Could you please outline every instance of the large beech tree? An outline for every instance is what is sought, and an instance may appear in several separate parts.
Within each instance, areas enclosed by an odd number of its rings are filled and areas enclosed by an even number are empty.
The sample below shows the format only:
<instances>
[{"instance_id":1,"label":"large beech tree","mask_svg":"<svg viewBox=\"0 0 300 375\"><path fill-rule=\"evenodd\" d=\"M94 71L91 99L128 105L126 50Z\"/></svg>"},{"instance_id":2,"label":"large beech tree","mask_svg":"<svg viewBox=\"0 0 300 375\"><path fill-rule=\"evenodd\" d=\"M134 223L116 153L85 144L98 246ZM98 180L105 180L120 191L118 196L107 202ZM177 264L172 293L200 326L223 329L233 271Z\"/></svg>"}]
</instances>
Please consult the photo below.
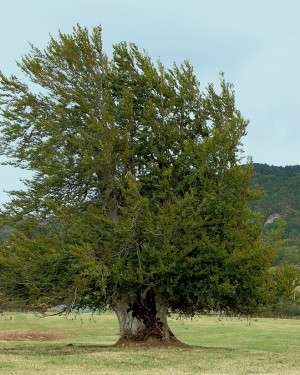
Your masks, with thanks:
<instances>
[{"instance_id":1,"label":"large beech tree","mask_svg":"<svg viewBox=\"0 0 300 375\"><path fill-rule=\"evenodd\" d=\"M247 123L236 108L233 87L221 77L218 91L210 84L203 93L188 61L167 70L160 62L154 64L146 53L139 50L136 45L123 43L114 45L111 59L102 51L101 28L96 26L91 33L77 25L70 36L60 33L57 39L52 38L44 51L33 46L18 65L27 80L23 82L14 76L8 78L1 74L1 151L11 165L34 171L32 179L25 181L26 190L10 192L11 199L2 212L3 221L14 228L13 234L2 246L0 257L0 283L1 305L37 305L43 303L54 306L62 305L64 311L85 307L100 309L109 305L118 315L122 340L146 340L177 341L167 325L167 310L187 315L214 310L248 314L265 302L266 274L274 255L274 245L260 240L261 223L248 206L248 201L257 198L257 193L248 187L252 172L251 163L241 166L239 158L241 136L245 136Z\"/></svg>"}]
</instances>

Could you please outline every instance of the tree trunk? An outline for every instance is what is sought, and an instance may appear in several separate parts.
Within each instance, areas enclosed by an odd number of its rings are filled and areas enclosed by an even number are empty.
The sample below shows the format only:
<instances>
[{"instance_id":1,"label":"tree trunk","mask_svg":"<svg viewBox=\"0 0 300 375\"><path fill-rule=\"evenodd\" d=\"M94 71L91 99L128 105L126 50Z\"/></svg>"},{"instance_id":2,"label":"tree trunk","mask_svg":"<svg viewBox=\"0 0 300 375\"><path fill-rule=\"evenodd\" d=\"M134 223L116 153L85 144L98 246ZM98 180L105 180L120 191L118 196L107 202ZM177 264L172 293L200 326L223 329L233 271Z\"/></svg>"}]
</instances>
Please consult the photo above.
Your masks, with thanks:
<instances>
[{"instance_id":1,"label":"tree trunk","mask_svg":"<svg viewBox=\"0 0 300 375\"><path fill-rule=\"evenodd\" d=\"M163 299L155 297L153 291L149 288L147 288L144 293L136 295L124 301L119 301L112 306L118 318L120 329L120 339L118 343L131 342L144 342L156 344L159 342L163 344L180 344L180 341L176 339L168 326L167 319L167 305Z\"/></svg>"}]
</instances>

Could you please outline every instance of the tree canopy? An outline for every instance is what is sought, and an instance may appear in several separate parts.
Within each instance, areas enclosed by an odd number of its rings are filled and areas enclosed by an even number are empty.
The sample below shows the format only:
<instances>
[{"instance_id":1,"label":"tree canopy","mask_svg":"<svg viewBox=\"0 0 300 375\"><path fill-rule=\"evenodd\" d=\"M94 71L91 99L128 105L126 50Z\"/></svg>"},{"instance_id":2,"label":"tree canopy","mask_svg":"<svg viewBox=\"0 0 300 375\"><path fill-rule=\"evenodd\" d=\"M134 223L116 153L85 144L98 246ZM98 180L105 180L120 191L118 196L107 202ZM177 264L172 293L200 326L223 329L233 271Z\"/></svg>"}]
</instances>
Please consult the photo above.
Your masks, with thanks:
<instances>
[{"instance_id":1,"label":"tree canopy","mask_svg":"<svg viewBox=\"0 0 300 375\"><path fill-rule=\"evenodd\" d=\"M239 155L242 137L246 134L247 122L236 108L233 86L221 76L218 91L211 83L203 92L189 62L166 69L161 62L153 63L146 52L141 52L136 45L123 42L114 46L111 58L102 51L101 27L94 28L91 33L77 25L70 36L60 33L57 39L52 38L44 51L33 46L18 64L28 83L23 82L15 76L7 77L0 75L1 133L1 153L7 157L9 164L34 171L33 179L26 181L26 190L11 192L11 200L2 212L3 223L13 226L16 232L2 245L0 260L0 289L2 305L10 303L61 305L67 310L81 307L100 308L110 305L118 314L122 335L143 338L149 337L153 329L141 334L141 326L122 329L122 313L142 322L149 328L161 310L165 316L167 309L187 315L214 310L248 313L265 302L266 274L274 256L276 246L272 243L264 243L260 237L262 223L259 215L252 212L247 203L260 195L248 186L253 171L251 163L241 166ZM155 334L166 322L160 317Z\"/></svg>"}]
</instances>

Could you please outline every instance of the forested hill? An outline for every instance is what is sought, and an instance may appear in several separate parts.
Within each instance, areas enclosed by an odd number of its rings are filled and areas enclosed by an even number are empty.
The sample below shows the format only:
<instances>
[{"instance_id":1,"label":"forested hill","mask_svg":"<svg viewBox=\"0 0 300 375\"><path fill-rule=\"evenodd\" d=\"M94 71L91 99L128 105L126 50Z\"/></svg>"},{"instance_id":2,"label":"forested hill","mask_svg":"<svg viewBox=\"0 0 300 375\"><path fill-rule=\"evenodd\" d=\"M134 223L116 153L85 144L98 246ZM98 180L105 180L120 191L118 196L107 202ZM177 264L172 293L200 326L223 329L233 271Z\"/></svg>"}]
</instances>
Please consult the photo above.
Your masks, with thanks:
<instances>
[{"instance_id":1,"label":"forested hill","mask_svg":"<svg viewBox=\"0 0 300 375\"><path fill-rule=\"evenodd\" d=\"M287 222L286 231L286 236L289 240L286 246L280 251L279 256L286 259L291 262L300 265L300 165L288 166L284 167L272 166L265 164L254 163L254 168L255 174L251 181L251 185L258 184L261 190L266 192L262 199L251 203L251 207L256 211L261 212L265 218L265 225L272 225L272 223L277 217L281 217Z\"/></svg>"},{"instance_id":2,"label":"forested hill","mask_svg":"<svg viewBox=\"0 0 300 375\"><path fill-rule=\"evenodd\" d=\"M261 190L266 192L262 199L251 204L251 205L256 211L260 211L265 217L265 221L272 215L280 214L287 222L287 233L291 233L300 234L300 165L281 167L255 163L254 168L255 174L251 181L251 185L258 184Z\"/></svg>"}]
</instances>

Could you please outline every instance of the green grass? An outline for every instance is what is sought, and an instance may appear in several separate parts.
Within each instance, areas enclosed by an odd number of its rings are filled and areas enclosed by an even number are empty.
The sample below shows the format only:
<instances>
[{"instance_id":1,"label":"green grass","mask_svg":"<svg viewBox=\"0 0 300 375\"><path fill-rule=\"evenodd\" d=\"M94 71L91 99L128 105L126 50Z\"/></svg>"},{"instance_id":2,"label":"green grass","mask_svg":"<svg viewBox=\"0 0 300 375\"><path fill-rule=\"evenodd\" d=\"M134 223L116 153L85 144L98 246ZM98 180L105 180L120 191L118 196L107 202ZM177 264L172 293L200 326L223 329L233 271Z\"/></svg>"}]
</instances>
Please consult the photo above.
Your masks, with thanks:
<instances>
[{"instance_id":1,"label":"green grass","mask_svg":"<svg viewBox=\"0 0 300 375\"><path fill-rule=\"evenodd\" d=\"M45 319L41 319L29 314L7 314L0 317L0 331L31 330L70 335L65 340L50 342L34 342L0 341L0 374L29 375L44 374L72 375L117 374L175 374L261 374L300 375L300 320L253 319L249 321L229 318L202 317L192 320L182 320L170 319L170 326L175 334L181 341L194 346L189 348L116 348L108 346L118 340L118 325L114 314L95 315L83 314L79 316L66 318L58 316Z\"/></svg>"}]
</instances>

